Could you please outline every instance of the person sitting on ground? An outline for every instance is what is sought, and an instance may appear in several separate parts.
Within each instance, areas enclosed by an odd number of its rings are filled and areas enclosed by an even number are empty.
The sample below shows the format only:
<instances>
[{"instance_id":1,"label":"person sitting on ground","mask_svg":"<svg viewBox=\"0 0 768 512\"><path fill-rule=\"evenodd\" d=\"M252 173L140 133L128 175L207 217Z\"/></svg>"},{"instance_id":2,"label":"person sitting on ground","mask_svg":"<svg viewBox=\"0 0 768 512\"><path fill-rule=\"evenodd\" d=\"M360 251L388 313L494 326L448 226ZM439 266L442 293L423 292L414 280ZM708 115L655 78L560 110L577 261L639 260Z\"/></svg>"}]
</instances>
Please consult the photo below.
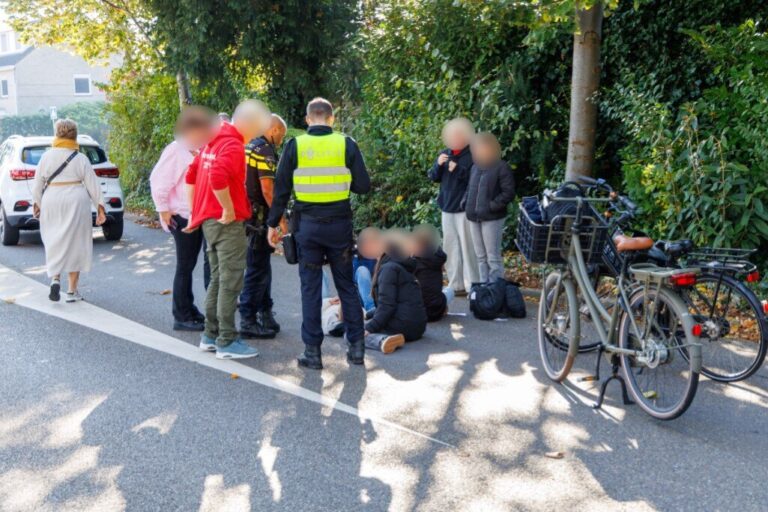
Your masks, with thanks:
<instances>
[{"instance_id":1,"label":"person sitting on ground","mask_svg":"<svg viewBox=\"0 0 768 512\"><path fill-rule=\"evenodd\" d=\"M422 225L414 229L412 236L414 248L413 258L416 264L415 276L420 286L428 321L433 322L441 319L448 313L449 305L454 297L454 291L450 286L443 287L443 268L447 257L440 245L439 233L432 225Z\"/></svg>"},{"instance_id":2,"label":"person sitting on ground","mask_svg":"<svg viewBox=\"0 0 768 512\"><path fill-rule=\"evenodd\" d=\"M466 215L469 222L474 247L478 260L480 283L495 282L498 278L503 278L502 237L508 205L515 197L515 186L514 177L509 167L501 158L501 147L496 137L489 132L479 133L471 142L471 152L475 163L471 170L469 183L463 203L466 207Z\"/></svg>"},{"instance_id":3,"label":"person sitting on ground","mask_svg":"<svg viewBox=\"0 0 768 512\"><path fill-rule=\"evenodd\" d=\"M362 255L368 251L366 246L368 241L381 236L381 231L377 228L373 227L369 227L362 230L358 233L356 252L353 258L353 263L355 279L366 317L370 318L375 310L375 303L372 293L372 281L375 268L377 262L375 258L367 258Z\"/></svg>"},{"instance_id":4,"label":"person sitting on ground","mask_svg":"<svg viewBox=\"0 0 768 512\"><path fill-rule=\"evenodd\" d=\"M415 266L414 260L407 256L411 251L404 236L394 231L384 235L371 233L363 247L363 256L378 259L373 279L373 292L376 308L372 318L365 325L365 343L367 348L380 351L386 354L391 353L406 342L421 339L426 329L427 317L419 285L414 276Z\"/></svg>"}]
</instances>

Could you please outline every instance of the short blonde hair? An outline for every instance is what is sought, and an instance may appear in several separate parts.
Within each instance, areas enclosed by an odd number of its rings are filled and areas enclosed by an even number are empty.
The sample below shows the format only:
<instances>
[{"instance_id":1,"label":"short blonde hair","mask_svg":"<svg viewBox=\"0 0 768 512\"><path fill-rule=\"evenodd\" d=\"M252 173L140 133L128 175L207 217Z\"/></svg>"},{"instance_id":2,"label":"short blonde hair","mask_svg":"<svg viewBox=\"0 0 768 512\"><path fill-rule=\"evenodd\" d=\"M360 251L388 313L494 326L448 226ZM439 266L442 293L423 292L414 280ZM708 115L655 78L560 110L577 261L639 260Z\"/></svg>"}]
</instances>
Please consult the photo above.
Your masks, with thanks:
<instances>
[{"instance_id":1,"label":"short blonde hair","mask_svg":"<svg viewBox=\"0 0 768 512\"><path fill-rule=\"evenodd\" d=\"M55 137L73 140L77 140L78 132L78 127L76 122L70 119L67 118L58 120L55 124Z\"/></svg>"}]
</instances>

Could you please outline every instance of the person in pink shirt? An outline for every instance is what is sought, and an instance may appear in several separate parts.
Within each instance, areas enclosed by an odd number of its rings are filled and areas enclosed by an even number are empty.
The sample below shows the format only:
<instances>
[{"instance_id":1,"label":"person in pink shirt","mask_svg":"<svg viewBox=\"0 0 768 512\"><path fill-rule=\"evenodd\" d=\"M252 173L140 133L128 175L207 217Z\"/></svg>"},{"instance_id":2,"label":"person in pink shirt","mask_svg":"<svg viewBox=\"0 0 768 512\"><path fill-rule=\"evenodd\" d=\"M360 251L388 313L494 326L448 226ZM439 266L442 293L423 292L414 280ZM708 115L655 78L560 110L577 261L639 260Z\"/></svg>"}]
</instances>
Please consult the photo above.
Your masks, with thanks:
<instances>
[{"instance_id":1,"label":"person in pink shirt","mask_svg":"<svg viewBox=\"0 0 768 512\"><path fill-rule=\"evenodd\" d=\"M215 113L203 107L191 106L183 109L176 123L175 138L163 151L150 176L150 183L153 200L163 229L171 233L174 239L176 252L176 267L173 286L173 304L174 330L191 331L202 331L204 327L204 317L195 305L193 291L193 272L205 243L202 230L186 233L182 231L187 225L190 217L190 209L186 193L185 175L197 152L211 140L216 132L218 123ZM210 269L205 257L204 274L204 282L207 289L210 279Z\"/></svg>"}]
</instances>

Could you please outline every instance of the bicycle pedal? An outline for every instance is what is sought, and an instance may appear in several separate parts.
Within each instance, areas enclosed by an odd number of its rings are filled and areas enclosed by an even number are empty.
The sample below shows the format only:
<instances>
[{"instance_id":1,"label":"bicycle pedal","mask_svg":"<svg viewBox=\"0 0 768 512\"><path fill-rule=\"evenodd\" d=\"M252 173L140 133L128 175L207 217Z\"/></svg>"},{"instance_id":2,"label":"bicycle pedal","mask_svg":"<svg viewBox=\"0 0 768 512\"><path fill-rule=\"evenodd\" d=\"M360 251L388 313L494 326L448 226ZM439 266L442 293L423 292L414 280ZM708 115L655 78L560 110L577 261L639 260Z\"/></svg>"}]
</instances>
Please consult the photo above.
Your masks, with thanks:
<instances>
[{"instance_id":1,"label":"bicycle pedal","mask_svg":"<svg viewBox=\"0 0 768 512\"><path fill-rule=\"evenodd\" d=\"M599 380L599 377L592 375L588 376L582 377L579 379L579 382L594 382Z\"/></svg>"}]
</instances>

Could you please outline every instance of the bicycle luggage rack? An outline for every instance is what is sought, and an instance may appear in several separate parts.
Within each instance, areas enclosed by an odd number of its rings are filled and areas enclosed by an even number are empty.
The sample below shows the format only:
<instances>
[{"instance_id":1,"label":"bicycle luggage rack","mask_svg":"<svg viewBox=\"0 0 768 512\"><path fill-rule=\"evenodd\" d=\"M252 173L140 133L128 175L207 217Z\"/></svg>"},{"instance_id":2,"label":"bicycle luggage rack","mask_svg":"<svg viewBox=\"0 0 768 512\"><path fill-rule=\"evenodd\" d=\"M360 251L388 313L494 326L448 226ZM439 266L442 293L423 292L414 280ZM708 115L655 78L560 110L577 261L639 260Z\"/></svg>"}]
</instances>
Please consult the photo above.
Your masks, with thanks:
<instances>
[{"instance_id":1,"label":"bicycle luggage rack","mask_svg":"<svg viewBox=\"0 0 768 512\"><path fill-rule=\"evenodd\" d=\"M700 268L685 268L663 267L650 263L638 263L629 266L629 273L634 279L642 284L651 285L658 287L671 277L681 274L700 274Z\"/></svg>"},{"instance_id":2,"label":"bicycle luggage rack","mask_svg":"<svg viewBox=\"0 0 768 512\"><path fill-rule=\"evenodd\" d=\"M693 250L685 255L685 261L687 265L704 268L709 270L718 271L730 271L739 274L748 274L757 270L757 266L747 259L758 250L755 249L717 248L709 247L701 247Z\"/></svg>"},{"instance_id":3,"label":"bicycle luggage rack","mask_svg":"<svg viewBox=\"0 0 768 512\"><path fill-rule=\"evenodd\" d=\"M521 204L515 244L529 263L535 263L565 265L567 255L570 245L572 233L571 229L576 219L576 215L558 215L548 223L537 223L532 220L525 209ZM607 238L608 227L599 220L598 214L594 213L582 215L580 239L584 258L586 263L595 263L601 261Z\"/></svg>"}]
</instances>

